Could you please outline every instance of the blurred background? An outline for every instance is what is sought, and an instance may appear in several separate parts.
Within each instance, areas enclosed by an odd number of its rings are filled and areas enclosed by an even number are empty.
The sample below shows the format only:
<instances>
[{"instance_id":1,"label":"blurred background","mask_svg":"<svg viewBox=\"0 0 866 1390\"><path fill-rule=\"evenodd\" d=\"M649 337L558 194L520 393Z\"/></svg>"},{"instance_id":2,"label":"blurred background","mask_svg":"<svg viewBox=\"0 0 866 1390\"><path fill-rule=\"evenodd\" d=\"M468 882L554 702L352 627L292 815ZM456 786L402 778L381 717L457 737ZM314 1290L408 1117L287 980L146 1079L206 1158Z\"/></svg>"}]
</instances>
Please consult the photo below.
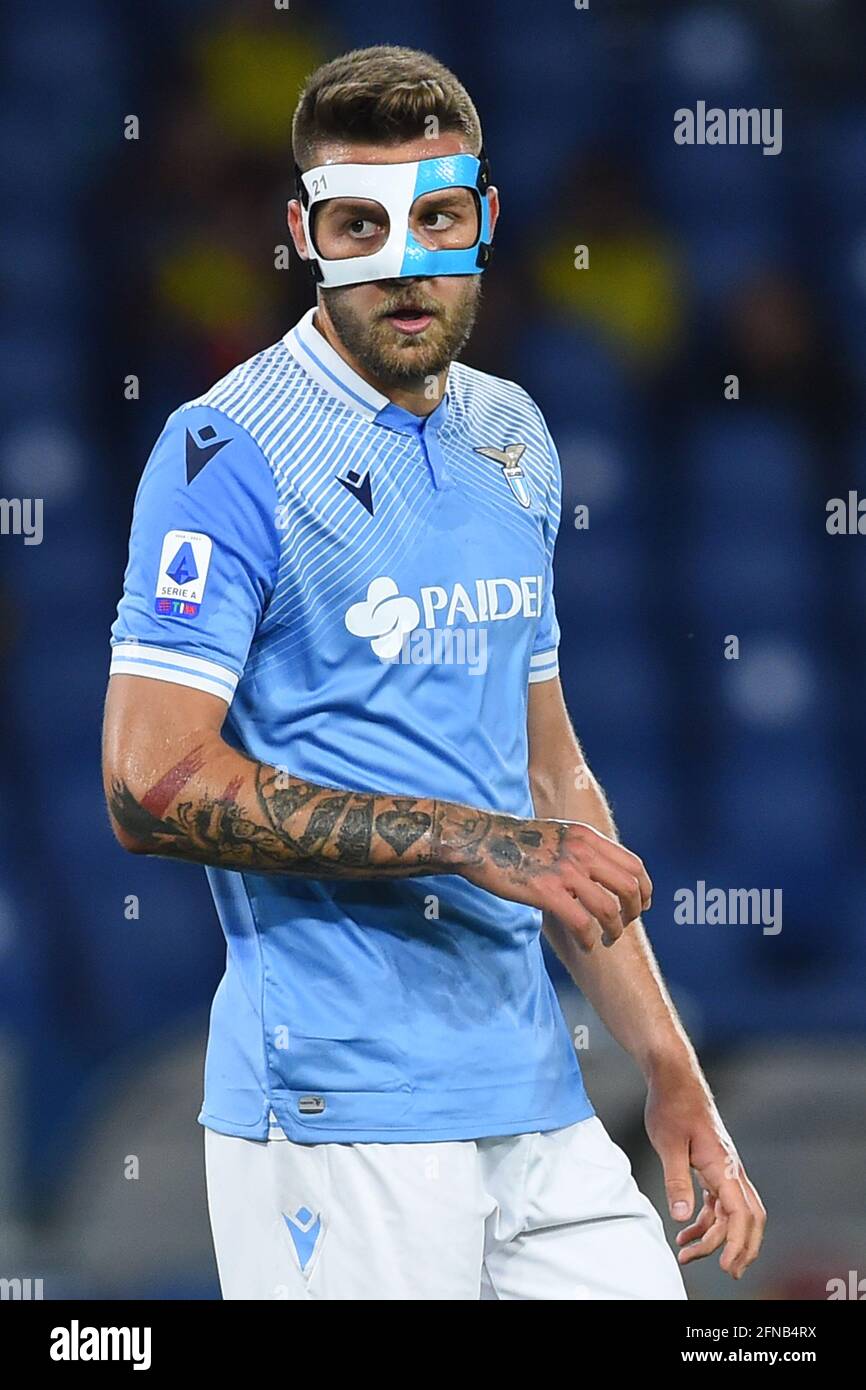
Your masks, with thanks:
<instances>
[{"instance_id":1,"label":"blurred background","mask_svg":"<svg viewBox=\"0 0 866 1390\"><path fill-rule=\"evenodd\" d=\"M863 808L866 539L826 534L826 501L866 487L866 9L853 0L768 0L711 4L487 0L408 7L403 0L151 1L146 7L68 0L61 6L6 7L0 63L0 371L3 385L0 497L44 498L44 543L0 535L0 1276L43 1278L45 1297L218 1298L206 1215L199 1108L208 1007L223 968L223 940L201 870L123 856L108 832L98 769L101 708L135 484L167 413L283 333L313 301L306 271L275 268L291 186L290 121L300 82L319 62L347 48L392 41L428 49L455 69L477 102L504 210L480 324L465 360L525 386L544 409L563 458L564 504L556 573L564 681L577 730L612 803L623 839L643 855L657 884L647 929L740 1152L771 1213L764 1256L739 1285L723 1279L714 1256L686 1271L692 1298L825 1298L828 1278L866 1275L866 873ZM663 1204L658 1164L642 1132L642 1080L552 964L570 1025L590 1024L581 1060L594 1104L652 1199ZM701 100L716 107L783 108L783 150L676 145L673 112ZM782 889L784 926L677 924L674 893L702 881L709 887ZM589 270L574 269L575 246L589 246ZM728 375L739 377L739 400L724 398Z\"/></svg>"}]
</instances>

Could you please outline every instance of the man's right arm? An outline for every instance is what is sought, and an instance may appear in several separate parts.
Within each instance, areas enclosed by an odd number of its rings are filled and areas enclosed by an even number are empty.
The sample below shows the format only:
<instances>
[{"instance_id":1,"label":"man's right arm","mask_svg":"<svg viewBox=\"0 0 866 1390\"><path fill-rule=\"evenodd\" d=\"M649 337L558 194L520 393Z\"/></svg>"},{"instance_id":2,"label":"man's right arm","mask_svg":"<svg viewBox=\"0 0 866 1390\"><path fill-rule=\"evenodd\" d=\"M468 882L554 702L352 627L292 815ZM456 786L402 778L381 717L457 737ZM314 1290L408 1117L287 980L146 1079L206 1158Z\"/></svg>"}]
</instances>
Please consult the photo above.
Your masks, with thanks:
<instances>
[{"instance_id":1,"label":"man's right arm","mask_svg":"<svg viewBox=\"0 0 866 1390\"><path fill-rule=\"evenodd\" d=\"M445 801L318 786L277 767L253 760L227 744L220 735L227 705L204 691L117 673L110 680L104 723L103 776L110 816L117 839L129 852L170 857L231 869L298 874L315 878L392 877L455 873L501 897L552 912L588 950L598 938L597 922L611 940L647 905L652 888L640 859L590 826L563 821L527 819L489 812Z\"/></svg>"}]
</instances>

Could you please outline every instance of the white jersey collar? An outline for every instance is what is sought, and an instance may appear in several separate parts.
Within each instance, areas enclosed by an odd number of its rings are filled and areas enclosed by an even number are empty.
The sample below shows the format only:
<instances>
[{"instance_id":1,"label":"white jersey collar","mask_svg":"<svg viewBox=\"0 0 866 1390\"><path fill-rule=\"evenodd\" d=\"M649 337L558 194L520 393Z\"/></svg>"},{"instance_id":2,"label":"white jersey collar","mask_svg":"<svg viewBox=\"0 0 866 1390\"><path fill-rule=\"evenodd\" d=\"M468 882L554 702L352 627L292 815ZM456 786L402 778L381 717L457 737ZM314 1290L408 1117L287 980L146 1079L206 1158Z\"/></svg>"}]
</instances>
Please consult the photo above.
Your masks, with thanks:
<instances>
[{"instance_id":1,"label":"white jersey collar","mask_svg":"<svg viewBox=\"0 0 866 1390\"><path fill-rule=\"evenodd\" d=\"M283 342L290 353L315 380L343 403L355 409L370 421L385 407L390 404L389 398L378 391L360 376L328 342L314 325L313 320L316 311L315 306L307 312L294 327L284 335Z\"/></svg>"}]
</instances>

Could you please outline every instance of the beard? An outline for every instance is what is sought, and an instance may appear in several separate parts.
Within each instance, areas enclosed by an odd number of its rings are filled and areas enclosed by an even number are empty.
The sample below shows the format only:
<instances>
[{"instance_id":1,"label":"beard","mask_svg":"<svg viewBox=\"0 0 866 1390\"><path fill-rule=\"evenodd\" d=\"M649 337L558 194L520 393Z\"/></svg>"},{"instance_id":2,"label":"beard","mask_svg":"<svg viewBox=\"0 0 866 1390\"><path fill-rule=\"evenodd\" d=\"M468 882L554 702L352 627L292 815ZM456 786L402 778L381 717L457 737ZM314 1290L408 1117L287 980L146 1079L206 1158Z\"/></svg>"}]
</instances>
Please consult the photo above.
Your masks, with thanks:
<instances>
[{"instance_id":1,"label":"beard","mask_svg":"<svg viewBox=\"0 0 866 1390\"><path fill-rule=\"evenodd\" d=\"M426 293L424 280L402 285L399 281L388 282L393 291L372 317L353 308L351 301L352 286L324 288L320 291L332 323L342 343L373 379L386 386L396 387L411 385L443 372L460 353L469 339L476 320L481 296L481 276L467 276L465 293L454 304L446 306ZM401 334L388 320L387 315L409 305L435 316L424 331L414 336Z\"/></svg>"}]
</instances>

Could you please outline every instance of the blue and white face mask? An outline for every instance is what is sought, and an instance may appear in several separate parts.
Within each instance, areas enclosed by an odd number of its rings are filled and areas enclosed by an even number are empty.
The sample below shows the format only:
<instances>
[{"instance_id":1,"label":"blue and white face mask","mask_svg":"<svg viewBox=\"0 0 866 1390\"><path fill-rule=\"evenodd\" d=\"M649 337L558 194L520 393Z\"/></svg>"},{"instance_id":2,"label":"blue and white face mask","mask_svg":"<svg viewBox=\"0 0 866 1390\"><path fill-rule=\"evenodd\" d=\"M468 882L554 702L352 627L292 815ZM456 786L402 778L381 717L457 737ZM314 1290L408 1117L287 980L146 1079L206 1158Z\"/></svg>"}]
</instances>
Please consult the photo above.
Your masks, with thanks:
<instances>
[{"instance_id":1,"label":"blue and white face mask","mask_svg":"<svg viewBox=\"0 0 866 1390\"><path fill-rule=\"evenodd\" d=\"M399 164L331 164L296 173L303 224L314 277L319 285L328 288L388 279L477 274L486 269L491 253L488 162L482 151L481 159L464 153ZM433 249L420 243L412 231L412 218L437 206L437 200L428 196L447 189L468 190L470 197L452 200L456 219L441 248ZM337 250L337 254L324 256L322 249ZM357 235L351 227L369 227ZM335 200L349 200L338 207Z\"/></svg>"}]
</instances>

